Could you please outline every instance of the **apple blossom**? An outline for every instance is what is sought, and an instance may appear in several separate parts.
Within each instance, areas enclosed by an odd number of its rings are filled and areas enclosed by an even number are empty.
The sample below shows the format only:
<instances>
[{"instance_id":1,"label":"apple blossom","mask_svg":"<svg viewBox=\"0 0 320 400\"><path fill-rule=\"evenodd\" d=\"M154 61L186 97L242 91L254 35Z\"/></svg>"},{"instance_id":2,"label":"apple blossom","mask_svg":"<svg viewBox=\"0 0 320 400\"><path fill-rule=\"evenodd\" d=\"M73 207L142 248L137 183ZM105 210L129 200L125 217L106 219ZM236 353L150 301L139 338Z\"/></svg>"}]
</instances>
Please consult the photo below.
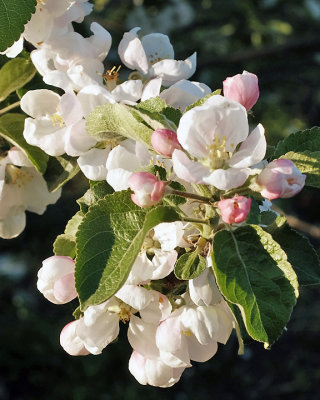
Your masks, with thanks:
<instances>
[{"instance_id":1,"label":"apple blossom","mask_svg":"<svg viewBox=\"0 0 320 400\"><path fill-rule=\"evenodd\" d=\"M174 60L174 50L169 40L168 36L159 33L155 33L144 36L140 40L137 33L141 29L137 27L125 33L119 45L118 49L119 55L122 61L128 68L136 70L144 76L148 78L157 77L161 77L163 86L169 86L182 79L187 79L194 74L196 66L196 53L184 61L178 61Z\"/></svg>"},{"instance_id":2,"label":"apple blossom","mask_svg":"<svg viewBox=\"0 0 320 400\"><path fill-rule=\"evenodd\" d=\"M134 203L143 208L146 207L150 207L160 202L163 198L166 185L165 182L161 181L154 175L150 173L146 172L139 172L132 174L128 181L130 189L134 191L134 194L131 194L131 198Z\"/></svg>"},{"instance_id":3,"label":"apple blossom","mask_svg":"<svg viewBox=\"0 0 320 400\"><path fill-rule=\"evenodd\" d=\"M244 221L247 217L250 211L251 205L251 199L243 196L234 196L233 198L220 200L217 205L221 213L221 217L223 221L231 225L234 223L239 223Z\"/></svg>"},{"instance_id":4,"label":"apple blossom","mask_svg":"<svg viewBox=\"0 0 320 400\"><path fill-rule=\"evenodd\" d=\"M85 347L82 340L78 337L76 331L76 327L78 323L78 320L68 323L62 330L60 336L60 343L64 350L69 354L73 356L77 356L86 355L90 354L90 353Z\"/></svg>"},{"instance_id":5,"label":"apple blossom","mask_svg":"<svg viewBox=\"0 0 320 400\"><path fill-rule=\"evenodd\" d=\"M265 155L266 143L263 126L259 124L249 135L249 129L246 110L242 105L219 95L213 95L200 106L195 107L185 113L181 118L177 132L179 144L193 157L192 161L182 150L174 150L172 158L174 171L178 177L188 182L211 185L221 190L227 190L241 186L252 172L249 167L261 161Z\"/></svg>"},{"instance_id":6,"label":"apple blossom","mask_svg":"<svg viewBox=\"0 0 320 400\"><path fill-rule=\"evenodd\" d=\"M176 133L168 129L156 129L152 134L151 139L151 143L153 147L157 152L163 156L167 157L171 157L174 150L177 149L181 149L181 147L178 141Z\"/></svg>"},{"instance_id":7,"label":"apple blossom","mask_svg":"<svg viewBox=\"0 0 320 400\"><path fill-rule=\"evenodd\" d=\"M290 159L277 159L268 164L262 171L257 178L257 182L261 189L261 195L270 200L278 198L289 198L294 196L301 191L304 186L306 178L306 175L302 174Z\"/></svg>"},{"instance_id":8,"label":"apple blossom","mask_svg":"<svg viewBox=\"0 0 320 400\"><path fill-rule=\"evenodd\" d=\"M224 96L230 99L238 102L243 105L246 109L248 111L255 105L259 97L259 92L258 79L256 75L243 70L243 73L235 75L236 76L226 78L223 83L223 90Z\"/></svg>"},{"instance_id":9,"label":"apple blossom","mask_svg":"<svg viewBox=\"0 0 320 400\"><path fill-rule=\"evenodd\" d=\"M78 296L75 288L75 280L74 275L75 267L75 263L72 258L64 256L52 256L43 261L42 266L38 272L37 288L50 302L57 304L64 304L72 300Z\"/></svg>"}]
</instances>

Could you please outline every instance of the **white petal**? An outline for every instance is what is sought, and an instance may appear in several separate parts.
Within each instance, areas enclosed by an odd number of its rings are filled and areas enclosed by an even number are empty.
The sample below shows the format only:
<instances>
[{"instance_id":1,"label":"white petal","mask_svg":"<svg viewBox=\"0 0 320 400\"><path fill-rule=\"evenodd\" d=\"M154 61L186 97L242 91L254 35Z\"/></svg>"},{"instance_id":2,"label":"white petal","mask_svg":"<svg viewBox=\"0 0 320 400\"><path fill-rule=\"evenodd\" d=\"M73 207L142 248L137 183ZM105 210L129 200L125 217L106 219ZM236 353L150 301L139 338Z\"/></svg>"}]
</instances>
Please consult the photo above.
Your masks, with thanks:
<instances>
[{"instance_id":1,"label":"white petal","mask_svg":"<svg viewBox=\"0 0 320 400\"><path fill-rule=\"evenodd\" d=\"M191 77L194 73L196 69L196 53L193 53L193 55L183 61L172 60L168 59L160 61L156 63L150 68L149 73L151 77L155 76L163 78L162 86L169 86L183 79L187 79Z\"/></svg>"},{"instance_id":2,"label":"white petal","mask_svg":"<svg viewBox=\"0 0 320 400\"><path fill-rule=\"evenodd\" d=\"M85 120L81 120L66 128L65 139L65 151L68 155L73 156L78 156L83 154L88 151L91 147L95 146L97 142L93 137L88 135L86 131L86 125Z\"/></svg>"},{"instance_id":3,"label":"white petal","mask_svg":"<svg viewBox=\"0 0 320 400\"><path fill-rule=\"evenodd\" d=\"M0 237L6 239L11 239L16 237L24 230L26 222L26 215L25 217L24 207L20 207L19 209L14 209L12 214L9 215L2 219L0 219Z\"/></svg>"},{"instance_id":4,"label":"white petal","mask_svg":"<svg viewBox=\"0 0 320 400\"><path fill-rule=\"evenodd\" d=\"M190 296L193 302L197 305L201 306L213 304L217 303L222 300L222 296L217 286L211 268L206 268L204 272L197 277L193 279L189 280L189 290Z\"/></svg>"},{"instance_id":5,"label":"white petal","mask_svg":"<svg viewBox=\"0 0 320 400\"><path fill-rule=\"evenodd\" d=\"M143 90L141 98L141 101L144 101L150 98L156 97L159 96L162 83L162 78L153 78L146 84Z\"/></svg>"},{"instance_id":6,"label":"white petal","mask_svg":"<svg viewBox=\"0 0 320 400\"><path fill-rule=\"evenodd\" d=\"M156 345L155 341L155 337L157 326L157 324L153 324L147 323L135 316L133 314L130 319L130 322L128 330L128 338L129 342L133 349L140 353L142 355L149 358L154 357L159 357L159 351Z\"/></svg>"},{"instance_id":7,"label":"white petal","mask_svg":"<svg viewBox=\"0 0 320 400\"><path fill-rule=\"evenodd\" d=\"M32 90L27 92L21 99L20 105L22 110L31 117L36 118L57 113L59 102L60 104L60 96L52 91L45 89L41 89L37 90Z\"/></svg>"},{"instance_id":8,"label":"white petal","mask_svg":"<svg viewBox=\"0 0 320 400\"><path fill-rule=\"evenodd\" d=\"M162 279L167 276L173 271L175 263L177 259L177 253L175 250L169 251L164 251L155 249L155 254L152 260L153 269L153 273L151 279L154 280Z\"/></svg>"},{"instance_id":9,"label":"white petal","mask_svg":"<svg viewBox=\"0 0 320 400\"><path fill-rule=\"evenodd\" d=\"M133 172L125 170L121 168L117 168L115 169L109 170L107 173L107 181L112 188L116 191L119 191L128 189L129 187L128 181Z\"/></svg>"},{"instance_id":10,"label":"white petal","mask_svg":"<svg viewBox=\"0 0 320 400\"><path fill-rule=\"evenodd\" d=\"M161 321L165 320L169 317L172 310L172 306L167 297L160 293L156 291L152 290L153 297L151 302L148 305L148 306L140 310L140 316L145 322L157 324Z\"/></svg>"},{"instance_id":11,"label":"white petal","mask_svg":"<svg viewBox=\"0 0 320 400\"><path fill-rule=\"evenodd\" d=\"M155 60L159 58L162 59L174 59L174 50L167 35L164 35L160 33L152 33L142 37L141 42L143 46L149 64L153 64Z\"/></svg>"},{"instance_id":12,"label":"white petal","mask_svg":"<svg viewBox=\"0 0 320 400\"><path fill-rule=\"evenodd\" d=\"M103 86L96 85L92 85L86 86L81 90L79 92L77 96L82 106L82 111L86 119L92 111L98 106L107 103L115 103L114 99L110 92L106 90Z\"/></svg>"},{"instance_id":13,"label":"white petal","mask_svg":"<svg viewBox=\"0 0 320 400\"><path fill-rule=\"evenodd\" d=\"M93 33L94 34L90 37L86 39L95 49L96 53L96 57L101 61L105 60L104 59L107 55L111 47L112 41L112 39L110 33L99 24L95 22L93 22L90 27L90 29Z\"/></svg>"},{"instance_id":14,"label":"white petal","mask_svg":"<svg viewBox=\"0 0 320 400\"><path fill-rule=\"evenodd\" d=\"M59 106L59 113L63 119L67 126L79 122L82 118L83 117L81 104L78 99L74 92L70 92L63 95L62 95Z\"/></svg>"},{"instance_id":15,"label":"white petal","mask_svg":"<svg viewBox=\"0 0 320 400\"><path fill-rule=\"evenodd\" d=\"M116 102L121 102L125 104L133 104L141 98L142 92L142 81L140 80L130 80L116 86L116 88L112 91L112 95L114 98Z\"/></svg>"},{"instance_id":16,"label":"white petal","mask_svg":"<svg viewBox=\"0 0 320 400\"><path fill-rule=\"evenodd\" d=\"M245 168L253 165L259 162L264 158L266 151L267 146L263 127L260 123L251 133L247 138L241 145L239 149L231 158L228 163L231 167L236 168Z\"/></svg>"},{"instance_id":17,"label":"white petal","mask_svg":"<svg viewBox=\"0 0 320 400\"><path fill-rule=\"evenodd\" d=\"M5 50L6 51L0 52L0 54L4 54L8 57L11 58L15 58L23 49L23 42L24 40L22 34L19 39L16 42L12 43L14 44Z\"/></svg>"},{"instance_id":18,"label":"white petal","mask_svg":"<svg viewBox=\"0 0 320 400\"><path fill-rule=\"evenodd\" d=\"M131 32L126 32L123 37L120 43L118 48L118 52L122 62L129 68L134 70L136 69L140 72L144 74L148 74L148 67L149 69L147 58L144 49L140 40L135 33Z\"/></svg>"},{"instance_id":19,"label":"white petal","mask_svg":"<svg viewBox=\"0 0 320 400\"><path fill-rule=\"evenodd\" d=\"M69 79L66 73L62 71L54 70L56 71L51 71L43 75L43 81L49 85L50 85L61 88L62 89L66 92L73 92L73 88Z\"/></svg>"},{"instance_id":20,"label":"white petal","mask_svg":"<svg viewBox=\"0 0 320 400\"><path fill-rule=\"evenodd\" d=\"M218 348L218 346L217 341L213 340L211 340L208 344L204 345L199 343L195 336L188 336L187 339L188 347L191 361L192 360L198 362L205 362L207 361L214 356Z\"/></svg>"},{"instance_id":21,"label":"white petal","mask_svg":"<svg viewBox=\"0 0 320 400\"><path fill-rule=\"evenodd\" d=\"M109 148L103 149L92 148L87 152L78 158L77 162L81 170L87 178L94 181L98 181L105 180L107 175L106 162L110 150Z\"/></svg>"},{"instance_id":22,"label":"white petal","mask_svg":"<svg viewBox=\"0 0 320 400\"><path fill-rule=\"evenodd\" d=\"M174 150L172 157L173 165L173 169L175 173L179 178L192 183L197 183L204 184L205 182L204 177L207 176L210 172L208 168L204 166L199 162L194 161L190 160L184 152L180 150Z\"/></svg>"},{"instance_id":23,"label":"white petal","mask_svg":"<svg viewBox=\"0 0 320 400\"><path fill-rule=\"evenodd\" d=\"M230 168L225 170L221 169L218 169L212 172L210 175L203 178L204 183L212 185L221 190L228 190L239 187L239 186L243 185L246 180L250 174L250 169L242 169Z\"/></svg>"},{"instance_id":24,"label":"white petal","mask_svg":"<svg viewBox=\"0 0 320 400\"><path fill-rule=\"evenodd\" d=\"M152 292L142 287L134 285L129 285L125 284L116 292L115 296L133 308L139 311L139 310L144 308L152 301L153 297Z\"/></svg>"}]
</instances>

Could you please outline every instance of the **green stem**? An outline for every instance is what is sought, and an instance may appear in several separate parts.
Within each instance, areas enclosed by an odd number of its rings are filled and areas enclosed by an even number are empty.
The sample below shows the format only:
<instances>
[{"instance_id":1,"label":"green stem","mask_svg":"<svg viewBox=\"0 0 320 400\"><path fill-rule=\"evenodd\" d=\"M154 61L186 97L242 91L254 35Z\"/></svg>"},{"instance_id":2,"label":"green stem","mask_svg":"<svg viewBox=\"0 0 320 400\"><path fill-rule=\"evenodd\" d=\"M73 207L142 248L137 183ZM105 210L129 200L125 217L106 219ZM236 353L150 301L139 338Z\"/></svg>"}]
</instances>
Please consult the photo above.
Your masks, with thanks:
<instances>
[{"instance_id":1,"label":"green stem","mask_svg":"<svg viewBox=\"0 0 320 400\"><path fill-rule=\"evenodd\" d=\"M202 219L186 217L182 217L181 220L181 221L186 222L201 224L207 224L210 222L206 219Z\"/></svg>"},{"instance_id":2,"label":"green stem","mask_svg":"<svg viewBox=\"0 0 320 400\"><path fill-rule=\"evenodd\" d=\"M210 204L213 202L213 199L195 194L177 190L167 188L167 194L172 194L181 196L187 198L193 199L202 202Z\"/></svg>"},{"instance_id":3,"label":"green stem","mask_svg":"<svg viewBox=\"0 0 320 400\"><path fill-rule=\"evenodd\" d=\"M2 109L0 109L0 115L1 115L7 112L7 111L11 111L10 110L20 106L20 101L18 101Z\"/></svg>"}]
</instances>

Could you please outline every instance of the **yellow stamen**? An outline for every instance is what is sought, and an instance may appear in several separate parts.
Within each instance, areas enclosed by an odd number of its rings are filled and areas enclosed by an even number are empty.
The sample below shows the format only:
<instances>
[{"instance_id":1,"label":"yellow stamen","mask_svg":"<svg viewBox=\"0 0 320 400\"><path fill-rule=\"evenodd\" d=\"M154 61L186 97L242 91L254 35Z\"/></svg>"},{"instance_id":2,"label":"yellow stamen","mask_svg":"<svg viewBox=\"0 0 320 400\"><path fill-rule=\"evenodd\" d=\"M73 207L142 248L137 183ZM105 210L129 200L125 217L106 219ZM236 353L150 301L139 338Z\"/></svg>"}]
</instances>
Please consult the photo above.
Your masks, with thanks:
<instances>
[{"instance_id":1,"label":"yellow stamen","mask_svg":"<svg viewBox=\"0 0 320 400\"><path fill-rule=\"evenodd\" d=\"M199 160L203 165L208 166L210 170L214 170L219 168L223 168L225 166L226 162L230 157L230 155L226 149L226 136L221 137L216 135L213 140L212 144L205 146L208 151L208 156Z\"/></svg>"},{"instance_id":2,"label":"yellow stamen","mask_svg":"<svg viewBox=\"0 0 320 400\"><path fill-rule=\"evenodd\" d=\"M27 183L33 179L33 176L31 175L27 172L16 166L11 164L7 164L6 167L6 175L5 177L6 183L11 184L17 185L18 187L22 187L27 184Z\"/></svg>"},{"instance_id":3,"label":"yellow stamen","mask_svg":"<svg viewBox=\"0 0 320 400\"><path fill-rule=\"evenodd\" d=\"M59 126L61 129L65 124L63 118L58 114L56 113L51 115L50 114L50 118L52 122L53 126Z\"/></svg>"},{"instance_id":4,"label":"yellow stamen","mask_svg":"<svg viewBox=\"0 0 320 400\"><path fill-rule=\"evenodd\" d=\"M102 76L104 78L108 90L111 91L116 87L118 80L119 75L119 71L121 67L121 64L118 68L115 66L113 66L113 68L106 71Z\"/></svg>"},{"instance_id":5,"label":"yellow stamen","mask_svg":"<svg viewBox=\"0 0 320 400\"><path fill-rule=\"evenodd\" d=\"M182 330L182 334L188 337L192 336L194 334L189 330Z\"/></svg>"}]
</instances>

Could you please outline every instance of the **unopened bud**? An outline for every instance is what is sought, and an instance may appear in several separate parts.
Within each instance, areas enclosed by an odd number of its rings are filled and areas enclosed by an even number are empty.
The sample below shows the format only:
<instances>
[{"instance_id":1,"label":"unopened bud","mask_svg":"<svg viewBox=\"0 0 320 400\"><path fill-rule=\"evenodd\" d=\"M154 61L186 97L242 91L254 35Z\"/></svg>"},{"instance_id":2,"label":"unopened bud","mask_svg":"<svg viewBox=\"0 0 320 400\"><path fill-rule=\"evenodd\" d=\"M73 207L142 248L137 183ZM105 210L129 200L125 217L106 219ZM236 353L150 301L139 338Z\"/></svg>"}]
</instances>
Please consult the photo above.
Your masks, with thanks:
<instances>
[{"instance_id":1,"label":"unopened bud","mask_svg":"<svg viewBox=\"0 0 320 400\"><path fill-rule=\"evenodd\" d=\"M302 174L290 159L277 159L268 164L262 171L257 178L257 182L261 188L261 195L270 200L278 198L289 198L294 196L301 191L305 183L306 175Z\"/></svg>"},{"instance_id":2,"label":"unopened bud","mask_svg":"<svg viewBox=\"0 0 320 400\"><path fill-rule=\"evenodd\" d=\"M153 133L151 137L151 142L153 147L156 151L158 153L163 156L168 157L172 157L172 154L175 149L177 149L181 150L181 146L179 142L178 141L176 132L172 131L168 129L158 129L153 132Z\"/></svg>"},{"instance_id":3,"label":"unopened bud","mask_svg":"<svg viewBox=\"0 0 320 400\"><path fill-rule=\"evenodd\" d=\"M226 78L223 83L223 90L224 96L228 98L238 102L243 105L246 109L248 111L255 105L259 97L259 92L258 79L256 75L243 70L243 73L235 75L236 76Z\"/></svg>"},{"instance_id":4,"label":"unopened bud","mask_svg":"<svg viewBox=\"0 0 320 400\"><path fill-rule=\"evenodd\" d=\"M136 193L131 194L131 198L134 203L140 207L144 208L153 206L162 200L164 193L166 187L165 182L161 181L154 175L150 173L146 172L139 172L132 174L128 181L130 189Z\"/></svg>"},{"instance_id":5,"label":"unopened bud","mask_svg":"<svg viewBox=\"0 0 320 400\"><path fill-rule=\"evenodd\" d=\"M39 269L38 275L37 288L50 302L57 304L64 304L74 299L77 295L75 287L75 279L74 277L75 263L72 258L63 256L52 256L43 261L42 268Z\"/></svg>"},{"instance_id":6,"label":"unopened bud","mask_svg":"<svg viewBox=\"0 0 320 400\"><path fill-rule=\"evenodd\" d=\"M234 223L239 223L244 221L247 217L250 211L251 205L251 199L243 196L234 196L233 198L221 200L218 203L218 207L221 213L221 217L223 221L231 225Z\"/></svg>"}]
</instances>

